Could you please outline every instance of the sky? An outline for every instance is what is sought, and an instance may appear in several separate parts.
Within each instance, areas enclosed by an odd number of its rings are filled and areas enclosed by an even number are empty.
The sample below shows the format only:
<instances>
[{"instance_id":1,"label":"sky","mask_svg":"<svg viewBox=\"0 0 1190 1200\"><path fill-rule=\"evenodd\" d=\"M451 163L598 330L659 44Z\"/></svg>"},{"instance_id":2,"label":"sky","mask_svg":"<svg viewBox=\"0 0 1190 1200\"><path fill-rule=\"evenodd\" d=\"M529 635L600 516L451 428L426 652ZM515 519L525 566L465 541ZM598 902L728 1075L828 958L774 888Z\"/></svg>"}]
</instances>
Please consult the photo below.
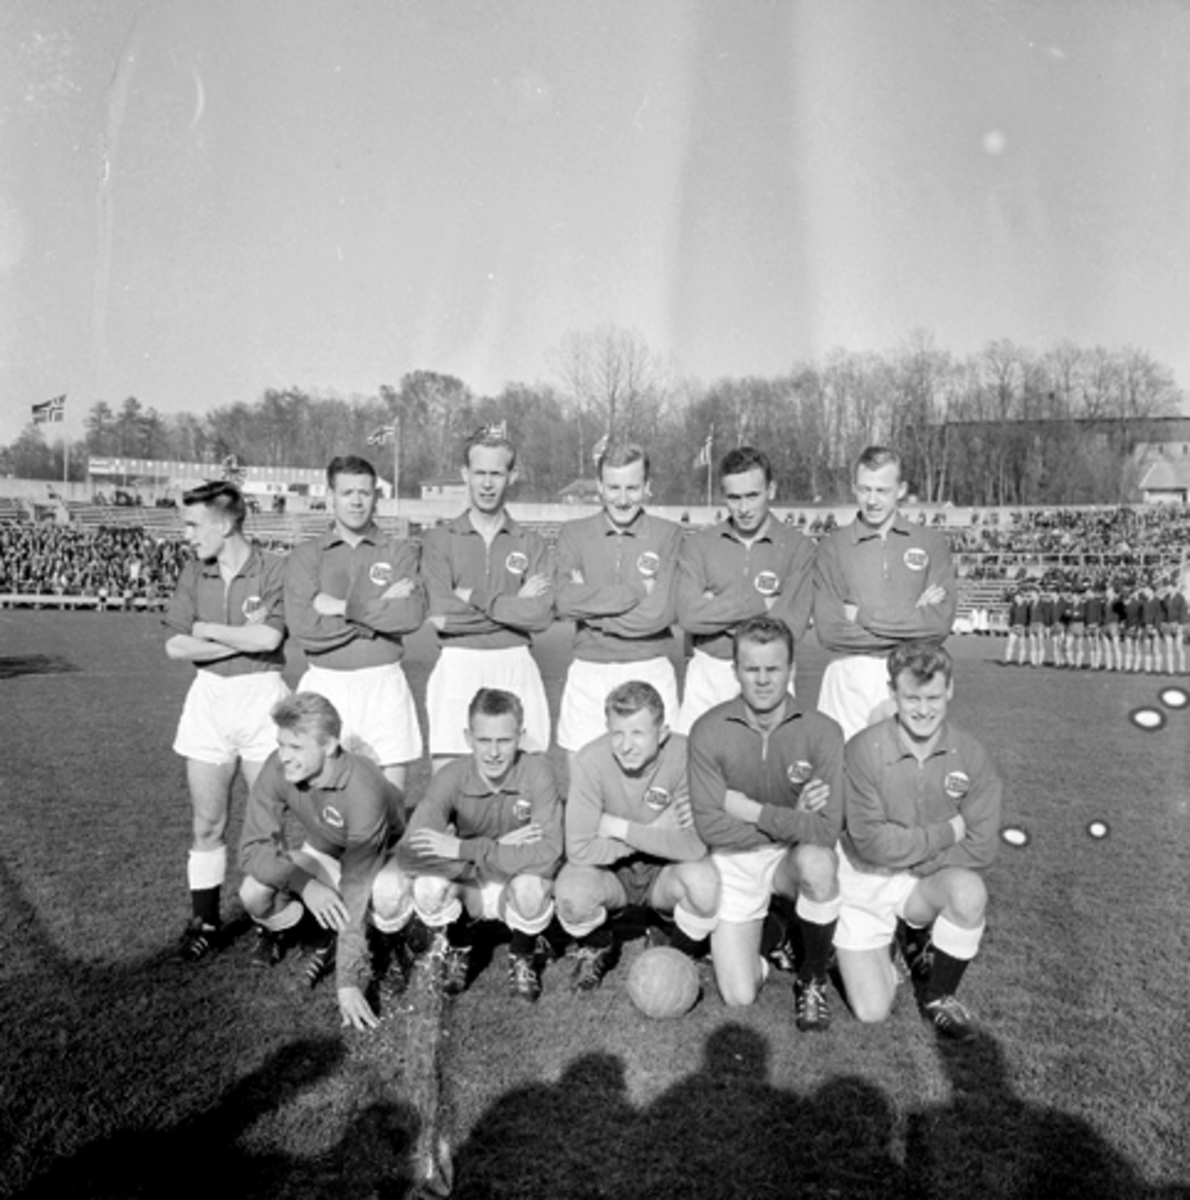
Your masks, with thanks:
<instances>
[{"instance_id":1,"label":"sky","mask_svg":"<svg viewBox=\"0 0 1190 1200\"><path fill-rule=\"evenodd\" d=\"M256 400L270 386L366 395L416 369L455 374L482 395L511 382L557 382L564 339L609 324L636 331L679 375L700 379L779 374L835 349L890 351L919 329L960 356L1002 337L1039 351L1061 340L1147 349L1190 391L1190 5L1139 0L933 0L632 0L5 0L0 7L0 445L18 437L33 403L66 392L70 438L95 400L118 404L130 394L164 414Z\"/></svg>"}]
</instances>

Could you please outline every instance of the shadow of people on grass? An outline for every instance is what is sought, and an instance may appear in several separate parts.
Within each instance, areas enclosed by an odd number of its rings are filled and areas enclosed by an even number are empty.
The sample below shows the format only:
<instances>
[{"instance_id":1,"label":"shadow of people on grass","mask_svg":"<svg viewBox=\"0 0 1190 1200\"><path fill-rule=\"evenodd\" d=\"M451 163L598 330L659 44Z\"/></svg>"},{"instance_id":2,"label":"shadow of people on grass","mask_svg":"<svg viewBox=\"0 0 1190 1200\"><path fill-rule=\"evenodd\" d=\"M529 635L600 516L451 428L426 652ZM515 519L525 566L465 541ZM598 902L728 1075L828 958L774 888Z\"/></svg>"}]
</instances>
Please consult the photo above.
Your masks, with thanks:
<instances>
[{"instance_id":1,"label":"shadow of people on grass","mask_svg":"<svg viewBox=\"0 0 1190 1200\"><path fill-rule=\"evenodd\" d=\"M331 1147L308 1157L270 1150L266 1134L254 1145L249 1132L258 1121L293 1104L300 1111L301 1095L341 1069L347 1053L343 1039L325 1033L323 1012L295 1016L281 1005L260 1015L244 1011L240 964L183 965L172 952L117 965L81 962L61 953L46 934L33 905L0 861L0 1066L0 1194L28 1197L157 1197L191 1190L239 1196L328 1195L343 1182L343 1195L403 1196L413 1173L409 1155L419 1129L418 1114L409 1106L379 1101L359 1110L336 1140L317 1112L310 1112L311 1146Z\"/></svg>"},{"instance_id":2,"label":"shadow of people on grass","mask_svg":"<svg viewBox=\"0 0 1190 1200\"><path fill-rule=\"evenodd\" d=\"M631 1184L620 1186L623 1162L637 1116L627 1096L622 1062L612 1054L594 1053L573 1060L555 1084L532 1084L510 1090L488 1108L454 1157L454 1187L451 1200L484 1200L501 1196L527 1200L579 1200L634 1195Z\"/></svg>"},{"instance_id":3,"label":"shadow of people on grass","mask_svg":"<svg viewBox=\"0 0 1190 1200\"><path fill-rule=\"evenodd\" d=\"M905 1194L903 1172L891 1153L894 1113L881 1089L850 1075L835 1079L807 1097L774 1086L770 1080L769 1051L765 1038L743 1025L731 1023L718 1028L707 1038L702 1069L671 1087L641 1114L631 1155L636 1185L632 1195L643 1197L719 1198L724 1196L893 1197Z\"/></svg>"},{"instance_id":4,"label":"shadow of people on grass","mask_svg":"<svg viewBox=\"0 0 1190 1200\"><path fill-rule=\"evenodd\" d=\"M1002 1051L996 1039L982 1032L972 1044L938 1043L937 1051L952 1088L949 1103L912 1112L908 1122L906 1160L912 1164L916 1187L922 1196L946 1197L964 1195L997 1198L1136 1200L1140 1197L1175 1194L1148 1187L1129 1161L1083 1119L1020 1099L1011 1088Z\"/></svg>"},{"instance_id":5,"label":"shadow of people on grass","mask_svg":"<svg viewBox=\"0 0 1190 1200\"><path fill-rule=\"evenodd\" d=\"M572 1062L555 1085L535 1084L513 1090L493 1102L455 1156L455 1200L491 1200L508 1197L566 1200L590 1197L630 1197L634 1200L721 1200L725 1197L895 1197L905 1194L904 1173L890 1154L894 1111L881 1090L855 1077L836 1079L807 1099L771 1085L768 1049L763 1037L736 1023L718 1028L707 1040L702 1068L638 1110L627 1096L622 1062L611 1054L589 1054Z\"/></svg>"}]
</instances>

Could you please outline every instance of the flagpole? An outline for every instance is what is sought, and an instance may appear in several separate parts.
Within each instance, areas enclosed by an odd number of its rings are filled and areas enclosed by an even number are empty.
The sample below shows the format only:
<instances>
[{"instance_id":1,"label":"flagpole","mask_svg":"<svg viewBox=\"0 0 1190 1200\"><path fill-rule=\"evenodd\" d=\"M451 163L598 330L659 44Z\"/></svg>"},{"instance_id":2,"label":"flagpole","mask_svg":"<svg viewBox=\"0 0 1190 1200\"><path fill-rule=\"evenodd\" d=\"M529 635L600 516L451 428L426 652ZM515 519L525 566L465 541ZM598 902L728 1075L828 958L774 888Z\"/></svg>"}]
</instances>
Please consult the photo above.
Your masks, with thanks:
<instances>
[{"instance_id":1,"label":"flagpole","mask_svg":"<svg viewBox=\"0 0 1190 1200\"><path fill-rule=\"evenodd\" d=\"M401 413L392 413L392 516L401 516L401 460Z\"/></svg>"},{"instance_id":2,"label":"flagpole","mask_svg":"<svg viewBox=\"0 0 1190 1200\"><path fill-rule=\"evenodd\" d=\"M706 446L707 492L707 505L709 509L713 503L712 463L713 457L713 447L714 427L712 422Z\"/></svg>"}]
</instances>

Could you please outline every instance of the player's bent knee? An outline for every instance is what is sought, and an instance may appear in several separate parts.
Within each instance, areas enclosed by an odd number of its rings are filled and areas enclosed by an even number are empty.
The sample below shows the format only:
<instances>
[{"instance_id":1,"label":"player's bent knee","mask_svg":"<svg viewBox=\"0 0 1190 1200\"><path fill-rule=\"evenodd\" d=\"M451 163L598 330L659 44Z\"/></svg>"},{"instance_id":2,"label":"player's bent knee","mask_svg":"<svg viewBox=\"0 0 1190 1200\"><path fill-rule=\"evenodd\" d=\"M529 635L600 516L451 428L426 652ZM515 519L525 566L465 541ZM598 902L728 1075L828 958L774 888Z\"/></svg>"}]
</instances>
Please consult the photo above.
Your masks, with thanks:
<instances>
[{"instance_id":1,"label":"player's bent knee","mask_svg":"<svg viewBox=\"0 0 1190 1200\"><path fill-rule=\"evenodd\" d=\"M276 889L264 884L250 876L246 876L241 885L239 891L240 900L249 916L256 918L267 916L272 908L276 894Z\"/></svg>"},{"instance_id":2,"label":"player's bent knee","mask_svg":"<svg viewBox=\"0 0 1190 1200\"><path fill-rule=\"evenodd\" d=\"M700 917L709 918L714 916L718 910L720 886L718 871L708 859L695 862L681 864L677 872L678 902Z\"/></svg>"},{"instance_id":3,"label":"player's bent knee","mask_svg":"<svg viewBox=\"0 0 1190 1200\"><path fill-rule=\"evenodd\" d=\"M957 918L964 924L975 924L982 920L987 907L988 895L983 879L975 872L961 868L956 868L947 872L946 887L947 903Z\"/></svg>"},{"instance_id":4,"label":"player's bent knee","mask_svg":"<svg viewBox=\"0 0 1190 1200\"><path fill-rule=\"evenodd\" d=\"M876 1024L884 1022L889 1018L892 1008L892 996L886 1000L876 997L858 995L853 997L849 995L848 1000L852 1013L857 1021L867 1024Z\"/></svg>"},{"instance_id":5,"label":"player's bent knee","mask_svg":"<svg viewBox=\"0 0 1190 1200\"><path fill-rule=\"evenodd\" d=\"M520 916L530 920L540 916L549 905L552 895L552 881L536 876L515 876L509 883L507 889L508 901Z\"/></svg>"},{"instance_id":6,"label":"player's bent knee","mask_svg":"<svg viewBox=\"0 0 1190 1200\"><path fill-rule=\"evenodd\" d=\"M717 982L720 994L724 1004L730 1008L739 1008L751 1006L755 1003L758 993L758 989L755 983L750 983L744 980L734 979L718 978Z\"/></svg>"},{"instance_id":7,"label":"player's bent knee","mask_svg":"<svg viewBox=\"0 0 1190 1200\"><path fill-rule=\"evenodd\" d=\"M450 900L451 881L435 876L420 876L413 881L412 890L415 905L418 911L424 915L433 915L446 907Z\"/></svg>"},{"instance_id":8,"label":"player's bent knee","mask_svg":"<svg viewBox=\"0 0 1190 1200\"><path fill-rule=\"evenodd\" d=\"M373 910L383 919L389 919L398 915L411 901L411 885L409 880L396 870L390 867L380 871L373 880L372 895Z\"/></svg>"},{"instance_id":9,"label":"player's bent knee","mask_svg":"<svg viewBox=\"0 0 1190 1200\"><path fill-rule=\"evenodd\" d=\"M601 873L595 869L565 864L559 874L554 889L555 899L560 916L566 921L576 924L583 924L592 920L602 911L604 904Z\"/></svg>"},{"instance_id":10,"label":"player's bent knee","mask_svg":"<svg viewBox=\"0 0 1190 1200\"><path fill-rule=\"evenodd\" d=\"M799 845L794 853L793 862L803 889L811 898L824 901L832 897L837 890L837 859L833 850L813 845Z\"/></svg>"}]
</instances>

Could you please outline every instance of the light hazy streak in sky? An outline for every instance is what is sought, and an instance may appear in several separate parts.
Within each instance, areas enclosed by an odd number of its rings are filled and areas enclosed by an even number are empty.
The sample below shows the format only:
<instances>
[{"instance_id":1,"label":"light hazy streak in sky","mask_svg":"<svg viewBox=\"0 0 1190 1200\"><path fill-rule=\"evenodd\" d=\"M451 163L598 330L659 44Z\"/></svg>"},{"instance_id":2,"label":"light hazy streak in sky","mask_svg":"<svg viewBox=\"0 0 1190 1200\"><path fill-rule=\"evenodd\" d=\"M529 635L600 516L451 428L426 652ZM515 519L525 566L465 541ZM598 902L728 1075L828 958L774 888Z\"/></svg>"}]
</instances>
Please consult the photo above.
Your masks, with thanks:
<instances>
[{"instance_id":1,"label":"light hazy streak in sky","mask_svg":"<svg viewBox=\"0 0 1190 1200\"><path fill-rule=\"evenodd\" d=\"M1059 340L1144 347L1189 379L1190 9L1175 4L773 3L469 3L114 3L26 0L0 9L0 396L0 442L17 434L32 402L68 391L74 435L90 402L133 395L165 412L255 399L269 385L371 391L415 368L453 372L481 391L552 376L554 352L568 333L611 322L635 328L680 371L704 377L777 373L833 347L888 350L918 327L960 354L1003 336L1039 350Z\"/></svg>"}]
</instances>

